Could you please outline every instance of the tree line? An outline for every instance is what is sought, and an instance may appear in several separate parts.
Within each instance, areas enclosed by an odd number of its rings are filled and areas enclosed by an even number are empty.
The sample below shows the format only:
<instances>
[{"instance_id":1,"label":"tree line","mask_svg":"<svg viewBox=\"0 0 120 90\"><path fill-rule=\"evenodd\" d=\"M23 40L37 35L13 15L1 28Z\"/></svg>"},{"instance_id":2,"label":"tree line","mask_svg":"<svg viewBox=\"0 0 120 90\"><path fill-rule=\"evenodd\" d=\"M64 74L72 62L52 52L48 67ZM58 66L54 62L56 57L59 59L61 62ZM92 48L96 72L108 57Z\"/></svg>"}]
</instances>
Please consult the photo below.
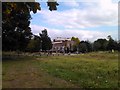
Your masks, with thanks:
<instances>
[{"instance_id":1,"label":"tree line","mask_svg":"<svg viewBox=\"0 0 120 90\"><path fill-rule=\"evenodd\" d=\"M76 51L84 53L88 52L97 51L110 51L115 50L120 51L120 41L115 41L110 35L106 38L108 38L108 40L100 38L96 40L92 43L91 42L87 40L88 41L81 41L77 44L75 44L75 46L73 47L75 47L73 51L75 52Z\"/></svg>"},{"instance_id":2,"label":"tree line","mask_svg":"<svg viewBox=\"0 0 120 90\"><path fill-rule=\"evenodd\" d=\"M120 51L120 43L119 41L115 41L110 35L107 37L109 39L104 39L100 38L96 40L92 43L91 42L87 40L88 41L80 41L79 38L72 37L71 40L72 41L74 42L73 46L72 44L70 48L65 49L66 54L67 53L71 52L72 53L78 52L79 53L85 53L95 51L110 51L115 50ZM52 42L50 37L48 36L47 31L45 28L42 32L42 33L39 34L39 36L34 35L34 36L29 42L27 46L26 51L31 52L45 51L53 49L52 48Z\"/></svg>"},{"instance_id":3,"label":"tree line","mask_svg":"<svg viewBox=\"0 0 120 90\"><path fill-rule=\"evenodd\" d=\"M52 42L50 37L49 37L46 29L42 30L42 33L39 33L39 35L35 35L31 33L29 37L25 38L24 36L22 37L18 37L17 34L14 34L17 38L14 37L14 41L13 39L10 39L13 37L11 34L7 40L5 39L2 41L7 43L3 43L2 47L3 51L16 51L29 52L33 52L46 51L51 49L52 47ZM21 34L23 33L18 33ZM10 41L12 42L7 42Z\"/></svg>"}]
</instances>

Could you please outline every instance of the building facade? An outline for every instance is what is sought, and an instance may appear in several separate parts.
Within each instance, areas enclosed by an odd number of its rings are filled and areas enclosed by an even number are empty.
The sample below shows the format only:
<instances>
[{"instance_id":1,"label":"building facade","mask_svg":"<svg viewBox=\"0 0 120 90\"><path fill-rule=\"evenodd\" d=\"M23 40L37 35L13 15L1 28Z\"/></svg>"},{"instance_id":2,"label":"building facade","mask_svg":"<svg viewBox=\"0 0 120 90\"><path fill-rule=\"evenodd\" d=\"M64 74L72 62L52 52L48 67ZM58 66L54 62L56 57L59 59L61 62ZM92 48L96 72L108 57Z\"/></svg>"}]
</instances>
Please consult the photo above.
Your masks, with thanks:
<instances>
[{"instance_id":1,"label":"building facade","mask_svg":"<svg viewBox=\"0 0 120 90\"><path fill-rule=\"evenodd\" d=\"M71 41L71 38L67 38L57 37L57 38L53 40L52 45L53 43L52 50L53 51L61 52L70 51L71 50L74 43L74 41Z\"/></svg>"}]
</instances>

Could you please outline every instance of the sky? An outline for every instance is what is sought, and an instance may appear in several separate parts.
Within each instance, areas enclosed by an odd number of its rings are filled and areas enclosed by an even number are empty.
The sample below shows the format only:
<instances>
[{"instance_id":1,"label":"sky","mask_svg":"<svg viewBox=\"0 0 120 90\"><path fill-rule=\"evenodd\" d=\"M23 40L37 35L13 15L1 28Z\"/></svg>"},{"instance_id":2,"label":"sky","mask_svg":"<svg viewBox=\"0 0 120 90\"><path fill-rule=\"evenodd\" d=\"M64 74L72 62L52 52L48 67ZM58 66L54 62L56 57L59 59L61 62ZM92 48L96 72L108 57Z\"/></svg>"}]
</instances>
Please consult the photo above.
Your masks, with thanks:
<instances>
[{"instance_id":1,"label":"sky","mask_svg":"<svg viewBox=\"0 0 120 90\"><path fill-rule=\"evenodd\" d=\"M77 37L81 40L80 41L84 40L88 40L92 42L98 39L99 38L107 38L108 35L111 35L113 39L118 40L118 0L70 0L72 1L66 0L58 0L59 6L57 6L57 10L55 11L49 11L47 5L47 3L43 2L41 1L43 0L35 0L40 3L42 11L37 11L36 15L31 12L31 15L32 17L30 26L32 30L33 34L38 35L40 34L42 30L47 29L49 37L51 37L51 39L54 39L58 37L69 38L73 37Z\"/></svg>"}]
</instances>

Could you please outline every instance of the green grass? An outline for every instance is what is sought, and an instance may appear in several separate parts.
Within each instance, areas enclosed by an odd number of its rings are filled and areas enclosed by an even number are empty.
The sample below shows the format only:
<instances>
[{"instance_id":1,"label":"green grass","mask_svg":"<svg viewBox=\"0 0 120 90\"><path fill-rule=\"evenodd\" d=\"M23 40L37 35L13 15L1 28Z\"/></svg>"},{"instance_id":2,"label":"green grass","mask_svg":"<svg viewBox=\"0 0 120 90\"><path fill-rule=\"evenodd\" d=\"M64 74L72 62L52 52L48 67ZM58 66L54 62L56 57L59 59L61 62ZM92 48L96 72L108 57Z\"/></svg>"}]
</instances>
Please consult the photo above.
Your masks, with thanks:
<instances>
[{"instance_id":1,"label":"green grass","mask_svg":"<svg viewBox=\"0 0 120 90\"><path fill-rule=\"evenodd\" d=\"M98 53L95 52L91 53L85 54L66 56L44 56L24 57L19 59L11 60L4 60L3 63L3 88L16 87L31 87L35 88L44 87L69 87L91 88L117 88L118 86L118 53L113 53L101 52L103 53L96 52Z\"/></svg>"}]
</instances>

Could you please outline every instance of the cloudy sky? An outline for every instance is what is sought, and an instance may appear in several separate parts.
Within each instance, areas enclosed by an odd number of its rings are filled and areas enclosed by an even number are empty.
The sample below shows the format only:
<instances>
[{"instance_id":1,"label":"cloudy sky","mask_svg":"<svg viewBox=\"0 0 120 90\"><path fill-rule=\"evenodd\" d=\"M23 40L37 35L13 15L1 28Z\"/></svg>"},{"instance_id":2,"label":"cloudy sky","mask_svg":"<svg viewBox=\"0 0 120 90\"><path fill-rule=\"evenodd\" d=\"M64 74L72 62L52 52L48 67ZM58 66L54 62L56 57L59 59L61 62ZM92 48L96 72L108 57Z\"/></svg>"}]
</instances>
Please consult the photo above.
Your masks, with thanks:
<instances>
[{"instance_id":1,"label":"cloudy sky","mask_svg":"<svg viewBox=\"0 0 120 90\"><path fill-rule=\"evenodd\" d=\"M99 38L105 38L109 35L111 35L116 41L118 37L118 0L70 0L72 1L66 0L67 1L58 0L59 5L57 11L49 11L47 6L45 2L41 2L41 0L35 0L39 2L40 2L42 10L37 12L36 14L31 13L32 17L31 23L30 26L34 34L39 35L39 34L42 30L46 28L48 31L48 35L53 39L57 37L62 37L69 38L73 36L77 37L81 40L86 40L93 41Z\"/></svg>"}]
</instances>

